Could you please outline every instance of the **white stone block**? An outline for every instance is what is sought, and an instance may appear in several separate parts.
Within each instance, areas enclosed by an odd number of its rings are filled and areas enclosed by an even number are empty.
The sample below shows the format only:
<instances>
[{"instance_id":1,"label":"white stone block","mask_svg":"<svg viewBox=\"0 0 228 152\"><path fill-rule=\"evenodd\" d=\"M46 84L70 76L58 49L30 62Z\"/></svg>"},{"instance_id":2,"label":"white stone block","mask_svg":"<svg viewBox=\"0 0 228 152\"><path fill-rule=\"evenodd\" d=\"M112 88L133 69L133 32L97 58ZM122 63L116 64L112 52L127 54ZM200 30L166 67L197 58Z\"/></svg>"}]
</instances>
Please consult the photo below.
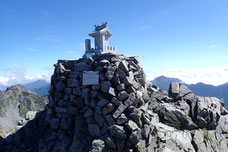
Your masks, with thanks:
<instances>
[{"instance_id":1,"label":"white stone block","mask_svg":"<svg viewBox=\"0 0 228 152\"><path fill-rule=\"evenodd\" d=\"M97 71L83 71L83 85L97 85L99 82L99 72Z\"/></svg>"}]
</instances>

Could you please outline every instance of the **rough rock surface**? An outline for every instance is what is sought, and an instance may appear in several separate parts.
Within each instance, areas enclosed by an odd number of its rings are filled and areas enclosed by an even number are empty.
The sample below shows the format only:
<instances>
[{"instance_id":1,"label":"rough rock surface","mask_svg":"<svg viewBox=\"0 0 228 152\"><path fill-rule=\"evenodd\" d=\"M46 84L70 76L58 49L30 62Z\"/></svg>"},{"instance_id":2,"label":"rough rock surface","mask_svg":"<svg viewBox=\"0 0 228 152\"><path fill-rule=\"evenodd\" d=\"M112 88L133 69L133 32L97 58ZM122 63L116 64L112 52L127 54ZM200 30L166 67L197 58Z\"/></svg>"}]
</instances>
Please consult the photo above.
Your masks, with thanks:
<instances>
[{"instance_id":1,"label":"rough rock surface","mask_svg":"<svg viewBox=\"0 0 228 152\"><path fill-rule=\"evenodd\" d=\"M49 102L48 101L47 99L36 94L28 90L28 89L21 85L16 85L14 86L8 87L6 91L4 92L0 91L0 136L5 137L14 132L20 128L24 125L25 125L28 120L32 120L35 116L37 112L44 110L45 105Z\"/></svg>"},{"instance_id":2,"label":"rough rock surface","mask_svg":"<svg viewBox=\"0 0 228 152\"><path fill-rule=\"evenodd\" d=\"M44 111L38 114L35 119L30 122L16 133L2 140L0 149L4 152L11 151L37 151L47 152L51 151L56 152L84 152L89 151L94 152L99 151L120 152L125 151L132 152L175 151L179 152L188 151L220 151L225 152L228 148L228 112L223 106L223 101L216 98L199 97L194 95L191 91L183 85L178 83L174 83L170 85L169 93L160 89L146 80L143 70L139 65L139 61L137 57L129 57L122 55L103 54L92 58L75 60L59 60L55 66L56 68L52 77L51 88L49 92L49 103ZM89 85L83 85L83 71L99 71L99 84Z\"/></svg>"}]
</instances>

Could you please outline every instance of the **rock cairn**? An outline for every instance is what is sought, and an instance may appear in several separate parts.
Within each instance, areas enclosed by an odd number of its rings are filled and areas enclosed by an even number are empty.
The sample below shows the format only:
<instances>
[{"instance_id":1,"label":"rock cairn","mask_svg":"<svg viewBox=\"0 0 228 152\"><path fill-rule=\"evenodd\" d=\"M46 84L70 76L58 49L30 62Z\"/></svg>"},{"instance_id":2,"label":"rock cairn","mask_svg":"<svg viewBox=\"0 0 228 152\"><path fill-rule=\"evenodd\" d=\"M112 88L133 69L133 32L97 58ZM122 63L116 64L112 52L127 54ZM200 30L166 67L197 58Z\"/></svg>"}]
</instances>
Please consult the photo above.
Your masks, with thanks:
<instances>
[{"instance_id":1,"label":"rock cairn","mask_svg":"<svg viewBox=\"0 0 228 152\"><path fill-rule=\"evenodd\" d=\"M35 119L31 121L14 135L9 136L0 143L0 148L4 152L10 151L59 152L98 152L102 151L106 152L154 152L170 151L181 152L195 152L199 151L222 152L226 152L228 148L228 112L224 107L224 101L216 98L200 97L193 94L188 88L181 84L175 82L170 85L169 92L162 90L157 86L152 84L146 80L145 75L137 57L128 57L124 55L102 54L88 59L70 60L59 60L55 66L55 70L51 82L51 87L49 93L49 102L44 111L38 114Z\"/></svg>"},{"instance_id":2,"label":"rock cairn","mask_svg":"<svg viewBox=\"0 0 228 152\"><path fill-rule=\"evenodd\" d=\"M150 135L153 131L154 127L150 123L151 119L146 108L150 102L151 90L151 83L146 80L143 70L139 65L139 61L137 57L127 57L123 55L119 55L103 54L105 55L96 56L92 58L82 59L75 61L60 61L55 66L55 71L52 77L52 86L50 92L50 112L52 116L50 119L50 128L55 129L63 129L67 130L70 126L66 123L73 115L77 114L83 117L86 121L88 132L93 144L100 140L103 145L105 145L105 149L123 151L129 149L141 151L150 145L152 138ZM90 80L86 79L85 72L94 72L95 76L91 76ZM94 84L84 85L92 81L94 81Z\"/></svg>"}]
</instances>

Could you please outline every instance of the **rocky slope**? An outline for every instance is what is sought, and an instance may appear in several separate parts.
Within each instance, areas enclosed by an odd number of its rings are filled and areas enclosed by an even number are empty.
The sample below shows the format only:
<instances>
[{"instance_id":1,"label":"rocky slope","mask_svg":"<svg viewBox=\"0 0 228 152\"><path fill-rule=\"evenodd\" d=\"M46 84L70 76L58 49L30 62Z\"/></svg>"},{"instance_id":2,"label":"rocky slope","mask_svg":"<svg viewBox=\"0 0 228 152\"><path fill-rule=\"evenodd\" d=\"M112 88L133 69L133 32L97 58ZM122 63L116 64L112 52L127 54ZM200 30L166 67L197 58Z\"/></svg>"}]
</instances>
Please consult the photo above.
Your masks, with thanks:
<instances>
[{"instance_id":1,"label":"rocky slope","mask_svg":"<svg viewBox=\"0 0 228 152\"><path fill-rule=\"evenodd\" d=\"M23 86L21 85L18 85L10 87L4 92L0 91L0 136L6 136L16 130L28 120L33 118L33 115L38 111L39 111L43 110L48 101L46 98L39 96L36 94L30 91Z\"/></svg>"},{"instance_id":2,"label":"rocky slope","mask_svg":"<svg viewBox=\"0 0 228 152\"><path fill-rule=\"evenodd\" d=\"M169 85L173 82L178 82L185 85L186 86L195 94L199 96L213 97L222 98L224 99L224 105L228 110L228 83L223 84L218 86L214 86L209 84L205 84L200 82L201 83L191 84L187 84L182 81L182 80L175 78L171 78L163 76L160 76L151 81L154 85L155 83L160 88L164 90L168 91L169 87Z\"/></svg>"},{"instance_id":3,"label":"rocky slope","mask_svg":"<svg viewBox=\"0 0 228 152\"><path fill-rule=\"evenodd\" d=\"M122 55L103 54L89 59L69 60L59 60L55 66L55 70L52 79L48 105L46 106L45 111L39 113L35 119L29 122L15 134L3 139L0 145L0 149L4 152L12 151L55 152L85 152L89 151L94 152L107 151L111 152L120 151L136 152L171 151L179 152L188 151L220 151L225 152L228 148L228 112L223 106L223 101L216 98L211 98L199 97L195 95L186 87L178 83L172 83L168 92L160 89L146 80L145 75L137 57L129 57Z\"/></svg>"}]
</instances>

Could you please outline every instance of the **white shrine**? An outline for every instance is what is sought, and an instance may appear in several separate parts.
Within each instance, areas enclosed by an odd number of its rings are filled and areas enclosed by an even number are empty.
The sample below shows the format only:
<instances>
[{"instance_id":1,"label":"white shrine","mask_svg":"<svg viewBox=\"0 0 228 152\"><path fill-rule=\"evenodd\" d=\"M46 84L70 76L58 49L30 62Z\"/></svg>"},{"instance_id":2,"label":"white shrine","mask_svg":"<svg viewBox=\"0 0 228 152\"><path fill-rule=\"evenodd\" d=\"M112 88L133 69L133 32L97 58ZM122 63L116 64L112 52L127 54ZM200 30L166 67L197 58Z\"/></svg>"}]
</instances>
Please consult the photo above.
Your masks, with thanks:
<instances>
[{"instance_id":1,"label":"white shrine","mask_svg":"<svg viewBox=\"0 0 228 152\"><path fill-rule=\"evenodd\" d=\"M83 57L84 58L88 58L93 56L91 55L97 55L101 54L110 53L116 54L117 53L115 49L115 47L109 46L109 42L108 38L113 35L112 34L112 33L107 27L107 22L103 23L101 24L103 25L95 25L95 31L89 34L87 34L95 39L95 48L91 48L91 44L90 39L86 39L85 42L85 53Z\"/></svg>"}]
</instances>

